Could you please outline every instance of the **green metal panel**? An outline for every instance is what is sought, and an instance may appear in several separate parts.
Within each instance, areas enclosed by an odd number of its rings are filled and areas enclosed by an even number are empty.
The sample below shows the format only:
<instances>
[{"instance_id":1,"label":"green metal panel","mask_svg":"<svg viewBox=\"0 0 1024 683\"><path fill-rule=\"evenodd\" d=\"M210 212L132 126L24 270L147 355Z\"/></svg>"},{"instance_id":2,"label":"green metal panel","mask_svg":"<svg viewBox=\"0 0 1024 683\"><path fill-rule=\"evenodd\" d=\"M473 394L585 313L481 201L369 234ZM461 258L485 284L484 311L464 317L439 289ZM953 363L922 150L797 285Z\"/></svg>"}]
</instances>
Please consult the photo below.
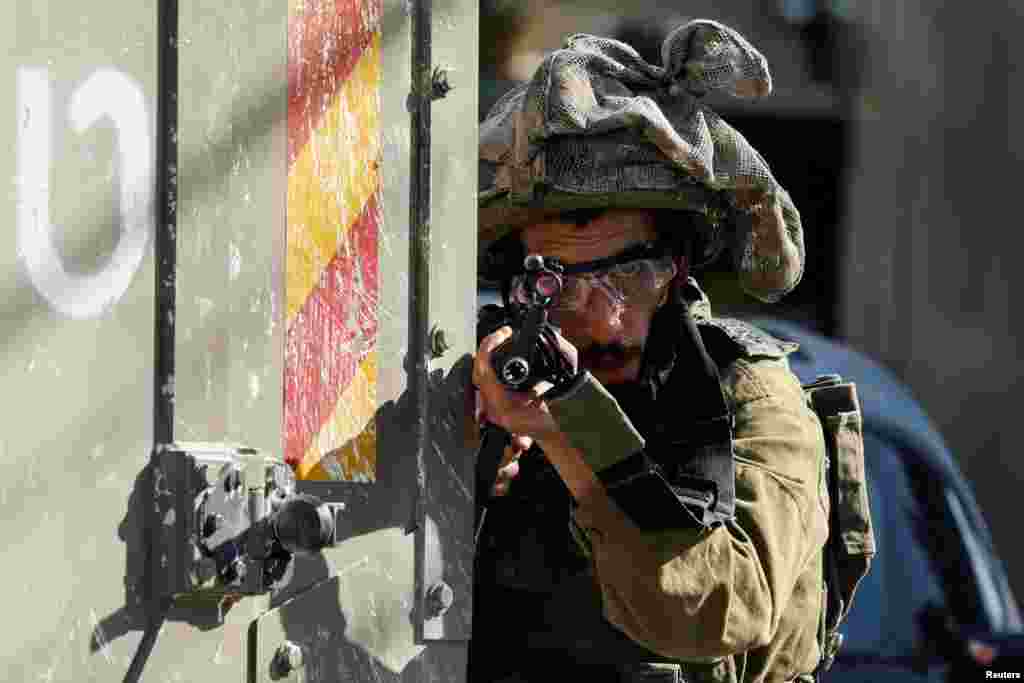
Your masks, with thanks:
<instances>
[{"instance_id":1,"label":"green metal panel","mask_svg":"<svg viewBox=\"0 0 1024 683\"><path fill-rule=\"evenodd\" d=\"M431 363L432 371L450 373L456 362L475 350L476 271L476 207L478 138L476 132L478 104L477 27L477 4L466 0L449 0L433 3L432 61L452 90L433 103L431 134L431 235L430 324L443 332L450 349ZM454 601L443 617L424 621L424 639L468 640L471 625L473 488L472 454L460 449L451 424L435 408L426 480L422 530L425 535L422 584L424 591L442 581L452 588ZM458 388L451 386L441 391L448 396Z\"/></svg>"},{"instance_id":2,"label":"green metal panel","mask_svg":"<svg viewBox=\"0 0 1024 683\"><path fill-rule=\"evenodd\" d=\"M111 681L123 679L146 626L143 607L147 494L140 478L153 446L154 272L152 255L156 111L157 2L96 0L69 8L57 0L9 4L0 14L0 34L9 48L0 73L0 127L14 153L0 160L10 179L0 231L5 410L0 413L0 519L8 598L0 666L8 680ZM459 0L434 7L434 64L450 66L451 93L434 102L428 322L446 332L449 350L431 362L428 439L420 468L412 427L416 397L409 395L409 353L426 352L429 340L410 337L410 180L411 4L386 0L381 19L381 197L377 479L370 484L332 484L325 497L349 503L347 540L321 558L298 561L292 582L276 596L245 599L229 611L223 624L181 605L172 609L145 667L141 681L260 680L261 654L280 636L298 642L310 634L329 633L332 646L305 660L305 680L460 680L464 677L465 643L468 634L470 609L472 462L458 442L461 378L452 365L472 350L475 278L476 6ZM175 435L178 440L239 442L281 455L287 116L287 34L289 3L285 0L240 0L214 4L179 0L178 162ZM432 618L423 611L423 591L441 579L454 590L452 609ZM334 575L334 601L305 591Z\"/></svg>"},{"instance_id":3,"label":"green metal panel","mask_svg":"<svg viewBox=\"0 0 1024 683\"><path fill-rule=\"evenodd\" d=\"M334 576L315 584L255 620L250 647L251 665L248 683L271 683L280 672L275 665L275 655L288 642L302 649L303 666L287 679L307 683L348 680L361 681L389 680L396 674L404 674L402 680L437 680L437 675L423 676L430 668L424 665L431 657L422 655L426 647L415 642L413 625L409 617L415 603L414 584L414 537L401 529L390 528L359 535L331 552L330 559L335 568Z\"/></svg>"},{"instance_id":4,"label":"green metal panel","mask_svg":"<svg viewBox=\"0 0 1024 683\"><path fill-rule=\"evenodd\" d=\"M133 591L125 583L126 570L137 558L126 553L126 542L138 529L125 513L135 477L148 458L152 440L153 266L150 254L155 72L156 2L75 4L45 0L32 3L5 3L0 11L0 31L5 47L0 76L0 138L8 152L0 160L7 187L0 211L0 263L3 409L0 413L0 526L7 602L1 631L0 668L11 681L108 681L121 679L139 638L123 608Z\"/></svg>"},{"instance_id":5,"label":"green metal panel","mask_svg":"<svg viewBox=\"0 0 1024 683\"><path fill-rule=\"evenodd\" d=\"M238 442L281 458L282 313L285 158L287 4L276 0L235 0L212 5L194 0L178 0L177 179L177 250L175 326L174 436L177 441ZM269 597L249 597L232 607L219 625L209 606L174 606L144 667L143 681L179 680L242 681L245 672L247 634L251 620L267 609Z\"/></svg>"},{"instance_id":6,"label":"green metal panel","mask_svg":"<svg viewBox=\"0 0 1024 683\"><path fill-rule=\"evenodd\" d=\"M2 131L15 154L3 158L12 191L5 195L0 274L4 288L3 384L8 394L0 424L0 526L12 541L3 545L11 618L4 620L0 665L6 680L111 681L123 679L143 631L144 494L137 481L152 448L154 291L152 258L156 92L157 3L82 2L69 12L65 2L10 3L3 11L8 51L0 74ZM283 227L283 134L270 130L284 116L285 4L269 1L192 9L182 2L181 247L178 398L179 433L209 440L236 437L280 451L281 338L273 302L281 269L272 265L283 249L273 241ZM243 680L247 629L268 601L252 598L235 607L216 629L185 609L172 611L141 680ZM251 39L263 46L257 55L244 55ZM260 106L252 104L253 93L267 93Z\"/></svg>"},{"instance_id":7,"label":"green metal panel","mask_svg":"<svg viewBox=\"0 0 1024 683\"><path fill-rule=\"evenodd\" d=\"M238 442L281 456L281 407L283 364L283 264L286 192L285 129L287 113L287 3L280 0L230 0L213 5L199 0L179 0L178 223L175 439Z\"/></svg>"}]
</instances>

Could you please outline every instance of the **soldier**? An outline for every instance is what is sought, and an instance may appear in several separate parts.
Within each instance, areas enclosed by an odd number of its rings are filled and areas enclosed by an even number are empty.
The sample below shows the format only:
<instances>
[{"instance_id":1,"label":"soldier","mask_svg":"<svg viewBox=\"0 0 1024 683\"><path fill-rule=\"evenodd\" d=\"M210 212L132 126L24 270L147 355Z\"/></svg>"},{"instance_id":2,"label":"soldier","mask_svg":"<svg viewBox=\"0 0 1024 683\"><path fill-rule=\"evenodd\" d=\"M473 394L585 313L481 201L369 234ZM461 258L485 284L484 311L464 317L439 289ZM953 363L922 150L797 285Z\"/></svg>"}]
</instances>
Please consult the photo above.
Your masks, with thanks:
<instances>
[{"instance_id":1,"label":"soldier","mask_svg":"<svg viewBox=\"0 0 1024 683\"><path fill-rule=\"evenodd\" d=\"M525 254L538 254L562 267L563 288L549 311L561 351L574 373L570 382L517 393L497 380L490 356L512 333L506 326L482 339L473 368L479 417L512 433L479 539L470 681L542 681L559 679L564 667L588 681L811 681L823 655L819 635L823 610L822 550L829 532L822 429L785 357L795 348L739 321L714 318L690 271L730 247L743 289L764 301L776 301L801 280L804 256L799 214L756 150L700 101L716 88L744 98L767 95L772 85L764 57L733 29L703 19L675 29L662 45L662 67L646 63L631 47L614 40L577 34L544 60L532 79L500 99L481 126L479 222L482 279L499 284L506 302L518 296Z\"/></svg>"}]
</instances>

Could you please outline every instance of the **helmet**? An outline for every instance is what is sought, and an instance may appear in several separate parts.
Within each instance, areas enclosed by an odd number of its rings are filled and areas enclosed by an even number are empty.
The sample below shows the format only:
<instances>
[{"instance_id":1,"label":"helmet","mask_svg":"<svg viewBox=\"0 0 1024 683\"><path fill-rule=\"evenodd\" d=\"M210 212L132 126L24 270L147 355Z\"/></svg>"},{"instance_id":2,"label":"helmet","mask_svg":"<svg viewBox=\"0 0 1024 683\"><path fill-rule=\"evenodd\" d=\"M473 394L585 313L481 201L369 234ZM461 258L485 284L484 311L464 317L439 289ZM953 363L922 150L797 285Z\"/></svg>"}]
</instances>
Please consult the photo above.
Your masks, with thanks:
<instances>
[{"instance_id":1,"label":"helmet","mask_svg":"<svg viewBox=\"0 0 1024 683\"><path fill-rule=\"evenodd\" d=\"M478 201L481 282L496 281L492 244L519 228L567 210L587 208L641 208L681 210L678 230L701 233L699 260L707 261L729 245L742 288L757 299L773 303L794 288L803 274L804 248L799 212L754 147L701 101L711 90L723 90L737 97L760 97L771 93L771 79L765 58L737 31L716 22L698 19L671 31L661 46L662 67L645 62L633 48L619 41L585 34L571 35L562 48L546 56L530 81L514 88L497 101L480 126L480 189Z\"/></svg>"}]
</instances>

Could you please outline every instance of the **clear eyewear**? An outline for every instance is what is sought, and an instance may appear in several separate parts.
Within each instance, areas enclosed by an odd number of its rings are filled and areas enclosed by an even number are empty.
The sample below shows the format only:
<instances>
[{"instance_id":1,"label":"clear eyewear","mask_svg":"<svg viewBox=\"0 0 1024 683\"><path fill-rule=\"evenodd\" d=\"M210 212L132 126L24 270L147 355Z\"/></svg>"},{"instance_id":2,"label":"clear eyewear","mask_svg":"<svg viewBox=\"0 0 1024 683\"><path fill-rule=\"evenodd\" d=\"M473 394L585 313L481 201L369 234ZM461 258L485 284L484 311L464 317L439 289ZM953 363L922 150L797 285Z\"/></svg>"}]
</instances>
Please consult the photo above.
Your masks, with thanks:
<instances>
[{"instance_id":1,"label":"clear eyewear","mask_svg":"<svg viewBox=\"0 0 1024 683\"><path fill-rule=\"evenodd\" d=\"M550 310L554 315L580 313L585 309L594 290L600 290L612 304L621 305L632 303L645 303L660 297L663 289L677 274L677 267L670 255L654 258L639 258L584 272L561 275L562 286L559 294L553 298ZM525 289L525 276L518 276L513 279L510 294L511 299L518 303L526 303L528 299Z\"/></svg>"}]
</instances>

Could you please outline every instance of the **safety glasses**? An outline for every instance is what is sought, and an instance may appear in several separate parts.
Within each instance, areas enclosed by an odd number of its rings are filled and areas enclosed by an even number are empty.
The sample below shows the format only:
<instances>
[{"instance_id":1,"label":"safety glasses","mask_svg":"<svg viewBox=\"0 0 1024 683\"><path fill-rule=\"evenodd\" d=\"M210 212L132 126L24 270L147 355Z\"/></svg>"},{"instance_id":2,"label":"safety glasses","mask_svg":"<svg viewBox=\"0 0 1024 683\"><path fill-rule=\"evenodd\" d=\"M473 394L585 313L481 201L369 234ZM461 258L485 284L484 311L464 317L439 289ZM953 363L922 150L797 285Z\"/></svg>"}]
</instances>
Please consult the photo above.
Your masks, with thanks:
<instances>
[{"instance_id":1,"label":"safety glasses","mask_svg":"<svg viewBox=\"0 0 1024 683\"><path fill-rule=\"evenodd\" d=\"M673 259L662 246L652 243L644 243L614 256L605 259L563 266L553 259L544 259L547 264L555 263L560 281L560 290L552 296L549 311L555 318L582 313L591 302L591 296L594 291L600 291L613 305L646 304L660 298L664 289L677 273L677 268ZM517 303L528 303L530 282L527 275L518 275L511 282L510 299Z\"/></svg>"}]
</instances>

